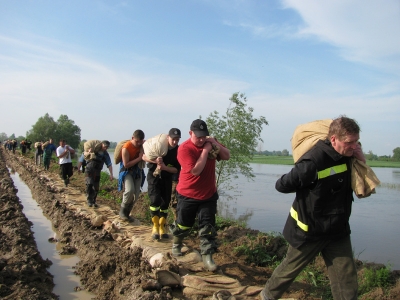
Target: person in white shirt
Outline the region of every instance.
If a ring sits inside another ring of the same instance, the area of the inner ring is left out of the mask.
[[[62,178],[66,187],[68,186],[70,177],[73,175],[73,169],[71,155],[75,153],[75,151],[73,148],[66,144],[66,140],[62,139],[59,142],[59,146],[56,150],[57,157],[59,158],[60,172]]]

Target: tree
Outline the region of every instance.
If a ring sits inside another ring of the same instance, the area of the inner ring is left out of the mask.
[[[8,139],[8,137],[6,133],[2,132],[1,134],[0,132],[0,141],[4,141]]]
[[[253,108],[246,106],[247,99],[244,94],[234,93],[230,99],[230,103],[226,111],[226,114],[220,117],[218,112],[214,111],[206,120],[207,125],[210,133],[213,136],[230,150],[230,160],[217,162],[216,171],[216,182],[218,189],[223,188],[226,190],[233,190],[230,183],[232,178],[237,178],[239,173],[243,174],[248,180],[254,177],[249,163],[253,157],[254,149],[256,149],[258,142],[263,142],[260,136],[263,125],[268,125],[267,120],[262,116],[258,118],[253,117]]]
[[[282,156],[289,156],[289,151],[287,149],[283,149],[282,152]]]
[[[56,142],[60,139],[65,139],[69,145],[73,148],[77,148],[80,142],[81,138],[81,129],[76,125],[75,125],[74,121],[69,119],[67,115],[60,115],[59,119],[57,121],[57,125],[55,135],[57,139]]]
[[[37,122],[33,125],[31,130],[29,130],[26,134],[27,139],[28,139],[34,142],[41,141],[46,141],[52,138],[57,141],[56,136],[55,138],[55,133],[57,126],[57,124],[51,116],[47,113],[44,116],[39,118]]]
[[[44,116],[39,118],[37,122],[33,125],[31,130],[27,132],[27,139],[28,139],[34,142],[39,141],[46,141],[52,138],[57,144],[60,139],[65,139],[71,147],[75,148],[79,145],[80,139],[80,135],[81,129],[76,125],[75,125],[74,121],[69,119],[67,115],[61,115],[56,123],[53,118],[47,113]]]
[[[400,161],[400,147],[396,147],[393,151],[393,154],[392,159],[396,161]]]

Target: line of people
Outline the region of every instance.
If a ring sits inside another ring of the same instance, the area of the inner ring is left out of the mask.
[[[365,158],[359,142],[360,128],[356,121],[344,116],[333,120],[329,127],[328,137],[324,140],[320,140],[308,151],[299,158],[290,172],[281,176],[277,181],[275,187],[280,193],[295,193],[295,197],[284,228],[283,234],[289,245],[286,257],[274,271],[258,298],[265,300],[279,299],[303,269],[321,252],[329,274],[333,299],[357,299],[357,272],[352,251],[349,220],[354,199],[351,181],[352,157],[365,163]],[[138,129],[133,133],[132,138],[123,145],[119,180],[124,188],[120,214],[121,220],[132,221],[130,213],[134,204],[138,198],[143,177],[142,169],[144,160],[148,163],[149,170],[147,175],[150,204],[149,208],[153,224],[152,235],[154,239],[166,238],[165,222],[171,197],[172,175],[179,173],[179,180],[176,190],[178,202],[176,219],[169,227],[173,237],[172,252],[173,256],[180,256],[184,238],[188,236],[197,218],[199,230],[200,249],[205,269],[214,272],[217,268],[212,256],[217,250],[215,223],[218,196],[215,173],[216,160],[230,160],[230,150],[209,135],[206,123],[198,118],[192,122],[189,132],[190,138],[180,145],[181,131],[175,127],[170,130],[168,136],[168,151],[165,156],[150,160],[142,148],[145,136],[143,131]],[[68,153],[74,153],[73,149],[60,140],[60,146],[57,150],[57,156],[61,159],[69,159]],[[92,181],[91,172],[86,167],[87,185],[95,188],[96,180]],[[69,177],[69,168],[59,165]],[[99,170],[94,162],[91,170]],[[103,153],[106,152],[106,141],[103,145]],[[93,199],[92,195],[88,190],[88,198]],[[109,168],[112,181],[112,169]]]

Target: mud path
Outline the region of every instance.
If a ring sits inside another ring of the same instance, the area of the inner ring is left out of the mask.
[[[77,288],[95,292],[97,299],[205,299],[225,289],[224,295],[235,294],[237,299],[251,299],[258,295],[261,286],[242,285],[237,278],[224,275],[222,269],[215,273],[204,272],[199,253],[189,246],[182,250],[187,254],[178,260],[170,256],[171,240],[165,240],[156,242],[151,239],[151,227],[142,225],[137,220],[132,224],[120,221],[117,210],[103,204],[97,209],[87,208],[85,195],[71,184],[66,189],[58,175],[45,171],[33,164],[31,159],[18,155],[14,155],[1,149],[1,164],[0,168],[4,178],[5,191],[1,197],[6,199],[11,198],[19,205],[4,161],[16,171],[31,190],[33,198],[37,201],[44,213],[48,215],[60,234],[60,242],[64,244],[62,254],[76,254],[80,259],[75,271],[81,278],[82,286]],[[50,299],[55,297],[51,292],[53,284],[51,275],[47,273],[46,268],[50,262],[42,262],[29,228],[29,221],[25,218],[23,222],[28,232],[23,240],[15,241],[11,248],[2,250],[3,257],[19,248],[18,243],[24,245],[23,251],[15,256],[17,261],[29,261],[32,265],[32,256],[40,260],[41,282],[37,283],[29,277],[26,292],[32,294],[29,287],[37,290],[40,296],[29,299]],[[8,216],[4,221],[8,226],[12,226],[7,207],[3,207],[1,216]],[[20,294],[25,292],[21,289],[17,287],[4,291],[4,295],[13,291]],[[27,244],[37,250],[26,251]],[[11,190],[15,194],[8,196]],[[19,214],[24,217],[19,207]],[[42,289],[41,284],[47,286]]]

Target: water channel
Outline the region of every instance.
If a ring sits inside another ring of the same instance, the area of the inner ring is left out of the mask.
[[[23,212],[28,219],[33,223],[32,229],[38,249],[43,259],[48,259],[53,262],[48,271],[54,276],[53,280],[55,284],[53,291],[54,294],[58,295],[60,300],[69,300],[73,299],[86,300],[92,299],[95,295],[86,291],[74,291],[75,288],[81,286],[79,276],[75,275],[73,267],[79,262],[79,258],[74,255],[61,255],[57,252],[62,249],[61,243],[50,243],[48,238],[58,238],[57,230],[53,227],[51,221],[42,211],[39,205],[32,197],[31,191],[25,183],[20,179],[19,174],[10,170],[10,174],[15,186],[18,190],[17,194],[23,206]]]

